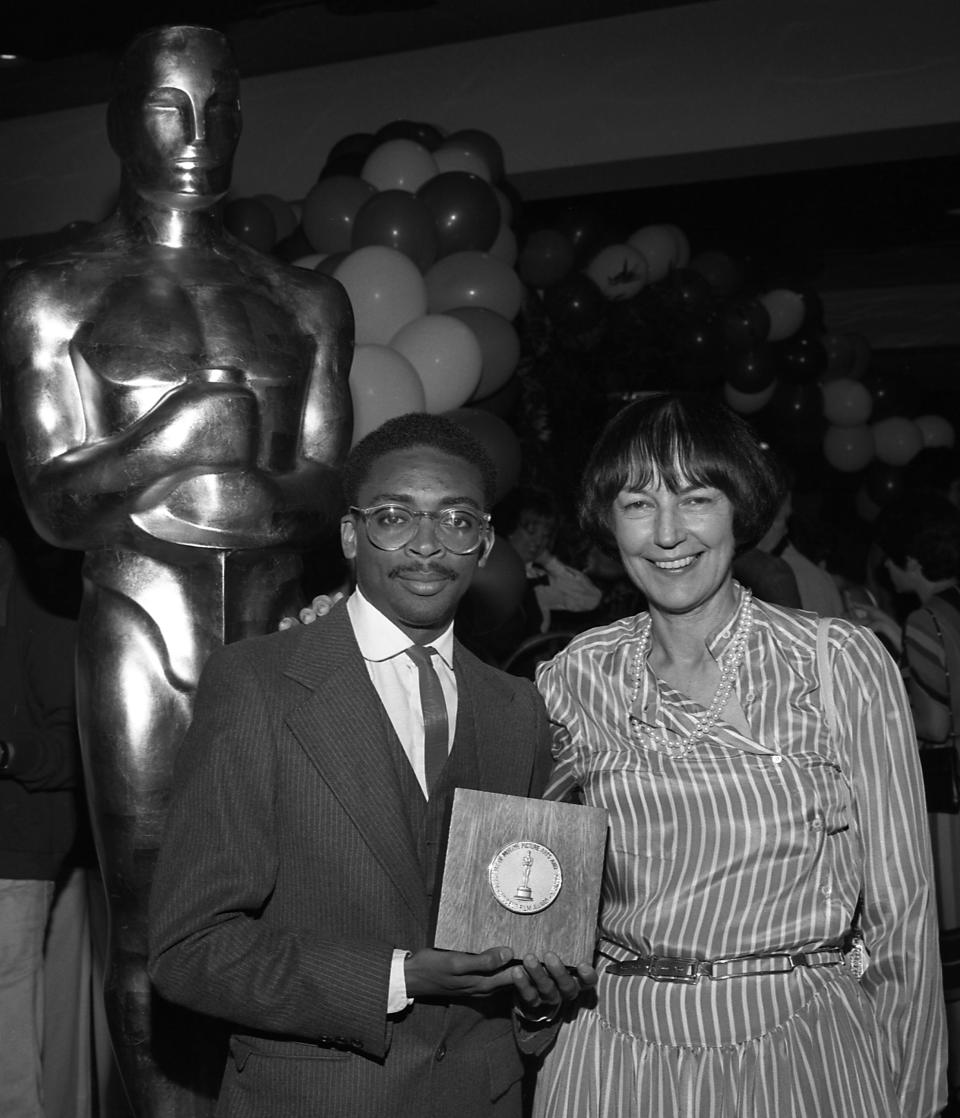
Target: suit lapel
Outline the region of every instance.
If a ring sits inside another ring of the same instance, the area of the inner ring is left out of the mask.
[[[346,611],[341,605],[322,621],[314,622],[285,673],[312,690],[310,696],[287,714],[287,725],[419,921],[425,920],[425,887],[410,828],[409,817],[384,733],[385,714],[356,644]]]
[[[477,753],[481,788],[486,791],[515,795],[525,795],[530,784],[536,743],[529,738],[534,728],[529,718],[524,718],[521,728],[515,693],[499,673],[488,667],[457,643],[455,647],[455,660],[460,708],[469,707],[476,727]]]

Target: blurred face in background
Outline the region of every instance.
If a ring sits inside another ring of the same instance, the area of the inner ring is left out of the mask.
[[[557,529],[556,518],[533,512],[523,512],[520,517],[517,526],[507,538],[524,563],[532,563],[551,548]]]

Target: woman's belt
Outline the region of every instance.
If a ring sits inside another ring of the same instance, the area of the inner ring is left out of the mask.
[[[610,963],[605,969],[606,973],[617,976],[647,976],[655,981],[694,984],[704,977],[718,981],[741,977],[790,973],[798,968],[829,967],[840,965],[844,959],[840,947],[825,947],[813,951],[777,952],[709,960],[681,957],[650,955]]]

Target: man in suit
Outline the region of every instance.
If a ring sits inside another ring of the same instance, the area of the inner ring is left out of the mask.
[[[234,1028],[218,1106],[221,1115],[280,1118],[518,1117],[521,1112],[522,1053],[542,1049],[562,1003],[596,980],[590,966],[569,971],[554,954],[513,963],[509,944],[473,954],[432,950],[431,915],[450,796],[456,785],[515,795],[539,795],[550,763],[546,711],[533,685],[489,668],[453,639],[456,606],[493,543],[488,514],[496,481],[489,457],[461,428],[435,416],[411,415],[390,421],[354,446],[344,469],[343,553],[354,565],[356,591],[315,623],[230,645],[212,655],[201,679],[191,728],[180,753],[167,829],[156,869],[151,906],[150,974],[163,997],[229,1020]],[[427,678],[408,650],[429,649]]]

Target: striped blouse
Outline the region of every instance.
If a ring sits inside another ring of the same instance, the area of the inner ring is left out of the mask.
[[[688,733],[703,708],[658,680],[645,662],[635,674],[635,651],[645,615],[627,618],[577,636],[561,654],[539,668],[537,680],[554,724],[555,771],[547,796],[560,799],[574,795],[609,812],[611,830],[600,917],[600,949],[607,956],[626,959],[638,953],[716,958],[836,944],[847,930],[862,890],[862,927],[872,957],[859,986],[871,1003],[903,1115],[925,1118],[943,1106],[945,1091],[944,1015],[927,830],[911,714],[897,667],[872,633],[839,618],[830,622],[828,646],[838,723],[833,734],[821,706],[814,615],[754,601],[755,619],[734,690],[752,732],[747,737],[722,720],[704,742],[679,758],[652,739]],[[732,1037],[747,1021],[761,1035],[768,1007],[748,1004],[764,984],[715,983],[711,1012]],[[680,1002],[677,1022],[658,1025],[670,1044],[670,1029],[682,1034],[696,994],[690,987],[657,990],[657,1015]],[[734,619],[708,642],[715,658],[730,638]]]

